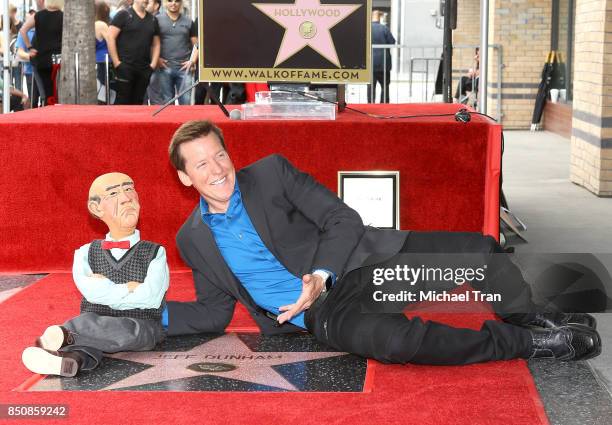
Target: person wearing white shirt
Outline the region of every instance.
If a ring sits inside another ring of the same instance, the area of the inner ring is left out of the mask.
[[[22,355],[23,364],[34,373],[67,376],[74,376],[81,370],[91,370],[98,366],[104,353],[113,353],[121,351],[144,351],[153,349],[166,336],[160,321],[165,305],[165,294],[169,286],[169,272],[164,248],[158,244],[140,239],[140,232],[135,228],[138,222],[140,207],[138,196],[131,178],[124,173],[107,173],[95,179],[89,191],[88,210],[94,216],[102,220],[110,229],[104,240],[95,240],[74,251],[73,276],[76,285],[83,297],[81,303],[81,314],[63,324],[48,327],[33,347],[26,348]]]

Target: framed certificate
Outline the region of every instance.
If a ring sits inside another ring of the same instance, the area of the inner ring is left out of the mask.
[[[399,171],[338,171],[338,193],[340,198],[349,206],[357,211],[360,215],[364,224],[380,228],[393,229],[399,229]]]

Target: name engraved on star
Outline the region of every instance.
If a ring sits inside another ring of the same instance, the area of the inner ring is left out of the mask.
[[[227,360],[264,360],[281,359],[284,357],[281,355],[214,355],[211,354],[203,356],[204,359]]]
[[[283,8],[274,9],[274,16],[297,17],[317,17],[315,16],[324,17],[324,16],[331,17],[338,17],[341,15],[341,11],[338,9],[332,9],[328,8],[324,9],[305,9]]]
[[[160,354],[158,355],[153,358],[162,359],[182,359],[197,358],[201,356],[184,354]]]

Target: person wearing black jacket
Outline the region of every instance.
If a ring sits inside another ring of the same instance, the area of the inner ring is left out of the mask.
[[[375,102],[376,96],[376,85],[379,84],[381,88],[381,92],[380,103],[389,103],[389,95],[390,73],[392,65],[390,52],[388,48],[383,49],[377,48],[372,50],[372,81],[368,88],[367,94],[369,103]],[[372,23],[371,34],[372,44],[395,44],[396,42],[388,27],[380,23],[381,11],[372,11]]]
[[[176,240],[181,256],[193,272],[197,300],[193,302],[169,302],[161,320],[170,335],[224,331],[231,319],[236,301],[242,302],[264,334],[270,334],[308,330],[320,341],[337,349],[388,363],[461,364],[517,358],[550,358],[560,360],[576,360],[594,357],[600,353],[601,342],[592,316],[585,314],[554,314],[539,311],[531,300],[531,291],[520,272],[492,237],[474,233],[430,232],[409,232],[379,229],[363,225],[360,216],[327,189],[279,155],[270,155],[236,172],[224,144],[222,131],[207,121],[191,121],[182,125],[174,135],[169,148],[170,160],[184,185],[194,187],[201,196],[197,206],[178,232]],[[487,320],[480,330],[462,329],[414,317],[410,319],[400,313],[375,313],[362,311],[361,294],[371,288],[373,267],[392,267],[402,253],[473,253],[487,259],[487,276],[481,290],[501,294],[501,302],[492,305],[504,321]]]
[[[121,10],[115,15],[110,25],[108,33],[108,48],[115,70],[117,95],[115,104],[130,105],[141,105],[152,74],[157,65],[160,53],[160,47],[159,26],[156,18],[145,10],[149,0],[134,0],[131,8]]]

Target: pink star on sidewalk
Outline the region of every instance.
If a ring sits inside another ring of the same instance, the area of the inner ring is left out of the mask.
[[[256,3],[252,5],[286,29],[275,62],[274,67],[283,62],[307,46],[309,46],[338,67],[340,65],[334,43],[331,36],[330,29],[343,20],[360,7],[360,4],[320,4],[320,0],[295,0],[295,4],[279,3]]]

